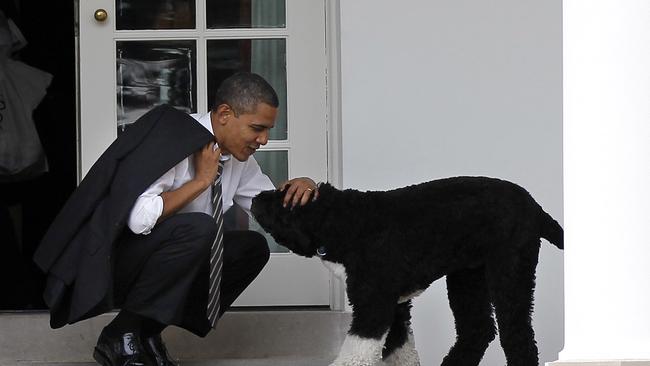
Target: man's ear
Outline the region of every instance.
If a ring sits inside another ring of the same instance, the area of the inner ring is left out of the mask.
[[[217,106],[215,112],[217,120],[220,125],[226,125],[228,122],[230,118],[235,117],[235,115],[234,111],[231,107],[230,105],[224,103]]]

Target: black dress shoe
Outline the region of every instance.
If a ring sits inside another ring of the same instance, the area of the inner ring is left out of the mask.
[[[178,366],[171,358],[168,353],[160,334],[157,334],[152,336],[144,338],[143,343],[143,347],[149,358],[153,360],[155,366]]]
[[[142,346],[139,338],[133,333],[125,333],[116,338],[111,338],[102,332],[99,338],[93,354],[94,359],[100,364],[104,366],[150,366],[151,362],[142,351]]]

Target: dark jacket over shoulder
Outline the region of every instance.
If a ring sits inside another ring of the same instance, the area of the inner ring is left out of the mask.
[[[157,179],[179,162],[212,140],[214,136],[192,117],[169,106],[164,105],[155,108],[140,118],[114,141],[95,163],[54,220],[41,242],[33,259],[47,275],[47,280],[44,298],[50,309],[52,327],[57,328],[112,310],[113,306],[113,275],[111,258],[115,241],[123,231],[131,209],[139,195]]]

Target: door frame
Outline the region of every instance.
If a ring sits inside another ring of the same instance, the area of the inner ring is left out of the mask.
[[[327,148],[327,179],[334,187],[343,188],[342,149],[341,84],[341,55],[340,0],[322,0],[325,8],[326,60],[326,78],[327,114],[326,118]],[[76,128],[77,134],[76,138],[77,184],[81,182],[83,176],[81,146],[81,95],[80,91],[82,87],[80,54],[81,40],[79,28],[80,21],[80,0],[75,0],[75,38],[76,96]],[[345,290],[345,281],[330,273],[330,309],[336,311],[350,311]],[[111,94],[111,98],[115,96]]]
[[[326,78],[327,96],[327,107],[328,115],[326,119],[327,127],[327,175],[329,183],[339,189],[343,188],[342,122],[341,107],[341,57],[340,0],[326,0],[325,14],[326,18],[326,63],[327,74]],[[350,311],[345,290],[345,282],[330,272],[330,306],[332,310],[341,311],[346,310]]]

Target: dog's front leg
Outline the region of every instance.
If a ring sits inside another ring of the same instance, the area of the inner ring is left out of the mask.
[[[394,304],[390,304],[383,300],[382,303],[366,304],[353,304],[353,315],[352,324],[339,353],[338,358],[329,366],[373,366],[379,363],[382,358],[382,352],[386,338],[394,313]]]
[[[386,339],[386,343],[383,352],[383,361],[380,366],[420,366],[419,357],[415,345],[413,332],[410,325],[411,313],[411,300],[398,304],[396,308],[395,315],[391,328]]]
[[[418,353],[415,347],[414,335],[412,331],[409,326],[407,340],[403,345],[396,349],[386,358],[383,361],[380,365],[383,366],[420,366],[420,362]]]
[[[345,339],[338,356],[334,362],[329,366],[373,366],[379,363],[381,360],[382,351],[386,336],[385,334],[379,339],[361,337],[353,334],[348,334]]]

